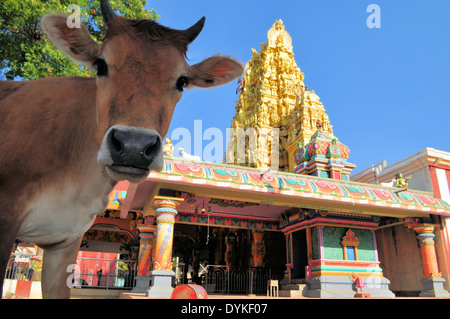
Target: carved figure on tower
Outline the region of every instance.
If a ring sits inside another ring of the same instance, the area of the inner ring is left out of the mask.
[[[165,140],[166,144],[163,147],[163,152],[165,156],[173,157],[173,151],[174,147],[172,143],[170,138],[168,137],[166,137]]]

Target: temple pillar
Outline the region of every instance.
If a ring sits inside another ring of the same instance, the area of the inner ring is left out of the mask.
[[[420,294],[421,297],[439,297],[450,296],[449,292],[444,289],[444,284],[445,280],[439,271],[438,266],[435,248],[434,237],[435,239],[434,230],[435,226],[431,224],[418,224],[413,228],[417,234],[417,238],[419,242],[421,253],[424,273],[421,281],[424,285],[424,289]]]
[[[132,291],[140,293],[142,292],[146,292],[150,285],[151,277],[150,275],[152,263],[152,253],[154,244],[156,228],[151,224],[147,223],[147,218],[144,218],[144,224],[137,226],[138,230],[139,230],[140,244],[138,260],[138,266],[135,286]]]
[[[229,271],[229,267],[233,266],[234,258],[234,236],[228,235],[225,238],[226,246],[225,257],[226,271]]]
[[[165,297],[170,298],[171,294],[173,290],[172,285],[172,279],[175,275],[172,268],[172,256],[173,234],[173,229],[175,222],[175,217],[177,214],[177,208],[183,200],[182,198],[176,198],[161,196],[155,196],[154,203],[156,206],[156,212],[157,230],[155,243],[153,251],[153,269],[151,273],[153,279],[152,286],[148,289],[147,294],[148,297]]]
[[[253,237],[252,251],[253,261],[253,267],[262,267],[263,265],[263,261],[265,253],[265,246],[263,242],[264,231],[254,230],[252,231]]]

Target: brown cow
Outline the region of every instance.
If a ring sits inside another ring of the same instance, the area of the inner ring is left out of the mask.
[[[186,30],[173,30],[149,20],[130,20],[116,15],[107,1],[101,1],[102,15],[108,29],[101,45],[93,41],[86,28],[68,28],[66,15],[52,14],[43,18],[42,25],[51,41],[72,58],[96,70],[97,78],[52,78],[23,82],[0,82],[0,207],[0,277],[3,283],[7,261],[16,238],[35,243],[44,249],[44,259],[42,277],[43,298],[69,298],[71,293],[66,282],[70,274],[66,269],[70,264],[74,264],[83,234],[90,228],[97,214],[105,209],[109,193],[119,180],[128,180],[135,183],[143,181],[151,170],[161,170],[163,162],[161,137],[167,133],[175,106],[186,87],[210,87],[226,83],[238,77],[243,71],[242,65],[229,57],[212,57],[190,67],[185,58],[188,44],[194,40],[203,28],[204,18]]]

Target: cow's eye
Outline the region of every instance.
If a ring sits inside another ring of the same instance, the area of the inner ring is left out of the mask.
[[[94,65],[97,71],[97,76],[106,76],[108,73],[108,67],[104,59],[98,58],[94,63]]]
[[[183,91],[183,89],[187,86],[189,82],[189,78],[187,76],[183,75],[184,76],[179,77],[176,83],[176,87],[179,91]]]

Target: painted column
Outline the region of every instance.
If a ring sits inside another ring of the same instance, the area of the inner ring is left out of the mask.
[[[434,226],[424,224],[414,227],[417,234],[417,238],[419,242],[422,258],[424,274],[423,275],[424,278],[437,278],[441,276],[438,269],[437,260],[435,251],[434,238],[435,238],[434,231]]]
[[[254,230],[252,231],[253,237],[252,251],[253,259],[253,267],[262,267],[263,265],[263,261],[265,253],[265,246],[263,242],[264,231]]]
[[[171,199],[156,196],[154,202],[156,206],[157,233],[155,247],[153,255],[154,259],[154,270],[172,270],[172,256],[173,234],[173,229],[175,222],[175,217],[177,214],[176,208],[179,206],[181,199],[178,201]]]
[[[154,203],[156,206],[156,212],[157,230],[155,243],[153,251],[153,269],[151,273],[153,277],[153,283],[147,292],[147,296],[152,297],[170,297],[173,290],[171,284],[172,278],[175,274],[172,269],[172,256],[173,234],[173,230],[177,213],[177,208],[183,200],[182,198],[176,198],[160,196],[155,196]]]
[[[319,243],[319,251],[320,259],[324,259],[324,253],[323,236],[323,225],[318,225],[320,226],[317,226],[318,235]]]
[[[150,275],[152,260],[152,254],[154,242],[155,237],[156,227],[148,225],[143,225],[138,227],[140,239],[140,244],[138,261],[138,265],[137,276],[148,276]]]
[[[226,247],[225,255],[224,257],[226,266],[226,271],[229,271],[229,266],[230,268],[233,264],[234,258],[234,237],[230,235],[228,235],[225,237]]]
[[[291,280],[292,260],[291,238],[293,236],[289,233],[285,235],[286,255],[286,270],[284,276],[284,280],[283,278],[282,283],[286,283],[289,284]]]
[[[435,226],[430,224],[418,224],[413,228],[417,234],[417,238],[419,242],[424,270],[423,277],[421,281],[424,286],[424,290],[420,294],[420,296],[427,297],[437,297],[450,296],[448,292],[444,290],[444,285],[445,279],[442,278],[442,274],[439,272],[435,248],[434,239],[435,238],[434,231]]]
[[[154,244],[156,228],[151,224],[145,223],[136,227],[139,229],[140,244],[138,260],[138,266],[135,286],[132,291],[135,292],[146,292],[150,285],[150,281],[151,279],[150,275],[152,262],[152,252]]]

